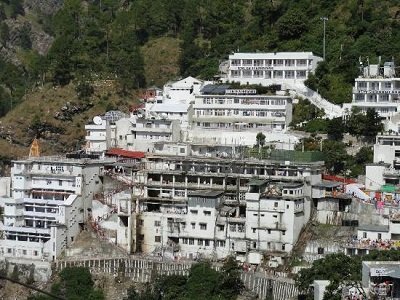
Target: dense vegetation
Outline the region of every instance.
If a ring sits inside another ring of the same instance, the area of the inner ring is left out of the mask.
[[[51,294],[56,295],[61,298],[71,300],[87,299],[94,300],[103,300],[105,299],[103,291],[95,288],[93,280],[89,270],[83,267],[69,267],[62,270],[58,275],[58,280],[52,285],[51,290]],[[45,296],[41,294],[38,294],[29,298],[31,300],[47,300],[54,299],[53,297]]]
[[[361,292],[361,277],[362,261],[397,261],[400,254],[400,250],[389,250],[385,251],[373,250],[368,255],[358,256],[348,256],[342,253],[336,254],[331,254],[322,259],[314,261],[312,267],[303,269],[300,271],[296,278],[296,283],[299,288],[306,296],[304,299],[314,299],[313,294],[310,293],[310,286],[314,280],[330,280],[331,282],[325,293],[324,298],[331,300],[342,299],[342,286],[347,285],[353,287],[357,287]]]
[[[143,61],[140,47],[156,37],[169,36],[181,40],[179,59],[181,76],[189,75],[210,78],[216,74],[219,62],[233,51],[311,51],[322,56],[322,43],[323,29],[321,16],[328,17],[326,32],[327,36],[326,62],[320,65],[315,76],[309,78],[308,85],[332,101],[340,103],[350,100],[352,82],[358,71],[359,57],[367,58],[372,64],[382,55],[382,61],[394,59],[400,62],[400,12],[396,0],[375,1],[327,0],[217,0],[213,1],[205,0],[130,0],[126,1],[110,0],[66,0],[61,10],[52,16],[40,15],[36,16],[38,24],[55,39],[48,54],[43,56],[33,50],[28,27],[21,27],[17,38],[23,64],[16,67],[0,59],[0,116],[20,100],[25,90],[33,85],[50,82],[56,85],[64,85],[71,81],[84,82],[101,78],[118,80],[122,93],[145,85]],[[3,47],[10,47],[10,37],[8,25],[24,13],[23,0],[0,0],[0,42]]]

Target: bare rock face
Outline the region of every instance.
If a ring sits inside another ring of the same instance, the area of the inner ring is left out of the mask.
[[[24,0],[24,5],[25,11],[34,11],[39,12],[45,15],[52,15],[56,13],[62,6],[64,2],[63,0]]]

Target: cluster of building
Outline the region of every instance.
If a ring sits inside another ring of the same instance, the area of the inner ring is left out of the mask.
[[[3,258],[33,261],[53,261],[69,248],[80,232],[95,221],[97,230],[102,223],[94,218],[92,203],[102,194],[105,198],[106,180],[123,187],[106,194],[110,201],[102,201],[117,215],[115,243],[130,254],[139,253],[173,260],[208,258],[217,260],[232,254],[242,262],[258,265],[263,262],[272,267],[284,263],[295,248],[314,211],[317,222],[355,227],[355,234],[347,242],[335,247],[309,243],[305,251],[313,257],[319,257],[331,252],[342,251],[350,255],[367,253],[371,249],[389,249],[398,246],[400,238],[400,215],[398,211],[400,175],[400,137],[395,134],[378,135],[374,150],[374,163],[367,165],[365,185],[325,177],[324,162],[317,159],[300,160],[292,158],[254,157],[245,150],[253,147],[258,133],[265,133],[265,143],[272,149],[290,152],[298,141],[297,137],[286,132],[292,119],[292,105],[296,101],[286,89],[295,86],[301,87],[321,59],[309,53],[236,53],[220,66],[219,82],[205,82],[192,77],[168,83],[161,90],[155,87],[147,89],[143,95],[143,103],[131,109],[129,114],[113,111],[94,117],[92,122],[86,125],[86,145],[84,153],[69,154],[65,157],[41,157],[36,153],[25,159],[13,161],[10,178],[0,179],[0,205],[4,212],[1,224],[0,253]],[[393,121],[396,112],[400,83],[395,77],[393,64],[385,64],[381,75],[379,67],[371,65],[364,69],[363,76],[356,79],[352,106],[376,108],[380,114]],[[275,93],[260,93],[258,87],[238,87],[237,83],[244,85],[279,86],[281,90]],[[360,211],[365,211],[372,217],[365,219],[361,216]]]

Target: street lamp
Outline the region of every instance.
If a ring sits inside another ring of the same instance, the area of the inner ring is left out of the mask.
[[[323,32],[324,30],[323,35],[323,59],[325,62],[326,52],[326,21],[330,20],[326,17],[322,17],[320,18],[323,22]]]

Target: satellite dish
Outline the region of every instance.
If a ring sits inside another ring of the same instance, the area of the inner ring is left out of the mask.
[[[97,125],[101,125],[102,123],[102,118],[99,116],[95,116],[93,119],[93,123]]]

